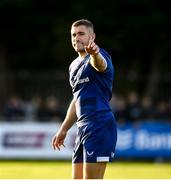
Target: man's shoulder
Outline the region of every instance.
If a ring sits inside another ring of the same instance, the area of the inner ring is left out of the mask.
[[[105,50],[106,49],[100,48],[100,53],[104,56],[111,59],[111,55]]]

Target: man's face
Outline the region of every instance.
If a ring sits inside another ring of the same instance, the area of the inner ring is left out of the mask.
[[[72,26],[71,31],[71,35],[72,45],[76,52],[85,52],[84,46],[87,46],[89,43],[89,41],[92,37],[94,41],[94,34],[92,30],[90,28],[83,25],[81,25],[76,27]]]

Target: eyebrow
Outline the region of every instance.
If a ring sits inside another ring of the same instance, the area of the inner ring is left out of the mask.
[[[81,34],[85,34],[85,32],[83,31],[79,31],[75,33],[71,33],[72,35]]]

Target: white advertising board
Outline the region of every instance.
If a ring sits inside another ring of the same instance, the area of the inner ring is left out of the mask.
[[[29,122],[31,123],[0,123],[0,158],[3,159],[71,159],[75,140],[76,132],[76,127],[74,126],[70,129],[67,135],[65,142],[65,149],[63,146],[60,151],[56,150],[57,151],[54,151],[51,145],[51,141],[58,128],[60,127],[60,124],[56,123],[33,123]]]

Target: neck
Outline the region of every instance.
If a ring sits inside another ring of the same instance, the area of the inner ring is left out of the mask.
[[[79,57],[83,59],[87,56],[88,53],[84,51],[85,52],[78,52]]]

